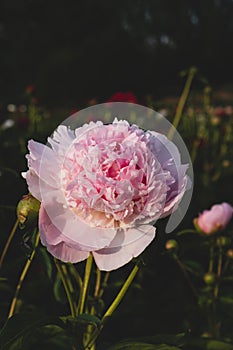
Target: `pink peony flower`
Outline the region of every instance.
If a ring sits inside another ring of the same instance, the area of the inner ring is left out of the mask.
[[[232,217],[233,213],[233,209],[232,206],[227,203],[221,203],[223,204],[213,205],[210,210],[206,210],[201,214],[200,214],[198,218],[194,219],[194,224],[204,233],[208,235],[224,229],[230,221]]]
[[[141,130],[135,125],[131,125],[126,121],[119,121],[115,118],[114,123],[105,125],[101,122],[91,122],[79,128],[72,130],[64,125],[60,125],[48,141],[49,145],[44,145],[31,140],[28,146],[30,152],[27,156],[29,170],[22,175],[26,178],[30,192],[41,202],[39,217],[39,226],[41,237],[41,241],[52,255],[65,262],[75,263],[84,260],[92,253],[96,263],[100,270],[109,271],[120,267],[139,255],[154,239],[156,229],[152,226],[156,220],[172,213],[182,198],[186,190],[187,180],[186,171],[188,166],[181,163],[179,151],[173,142],[169,141],[164,135],[154,132]]]

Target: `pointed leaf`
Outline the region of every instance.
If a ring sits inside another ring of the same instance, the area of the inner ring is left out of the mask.
[[[21,337],[33,331],[36,327],[44,325],[53,324],[57,324],[55,325],[61,326],[62,324],[61,320],[57,317],[47,317],[33,313],[21,313],[12,316],[4,325],[0,332],[0,338],[1,350],[9,350],[9,346],[14,342],[18,340],[19,342]]]

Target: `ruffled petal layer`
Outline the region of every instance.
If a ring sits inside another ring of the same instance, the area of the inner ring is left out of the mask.
[[[124,233],[118,233],[116,237],[118,240],[122,239],[122,245],[117,247],[109,247],[98,251],[94,251],[93,254],[95,261],[99,269],[103,271],[111,271],[116,269],[124,265],[130,261],[135,257],[139,256],[150,243],[154,239],[156,230],[153,226],[149,225],[143,225],[136,228],[129,229]],[[124,240],[128,233],[131,237],[136,236],[134,237],[140,236],[140,238],[136,240],[132,240],[132,242],[126,245],[124,244]],[[139,236],[137,231],[141,231]]]

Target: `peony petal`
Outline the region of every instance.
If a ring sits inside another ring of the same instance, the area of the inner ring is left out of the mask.
[[[127,245],[122,245],[117,248],[107,248],[96,251],[93,252],[94,259],[99,269],[103,271],[111,271],[116,269],[124,265],[142,253],[144,250],[151,242],[154,238],[156,229],[150,225],[143,225],[136,228],[128,229],[126,234],[139,236],[137,231],[140,231],[140,238]]]
[[[48,142],[51,146],[52,148],[57,154],[62,155],[64,156],[75,138],[75,132],[66,126],[64,125],[59,125],[57,129],[54,132],[52,136],[48,138]]]
[[[42,200],[44,208],[46,212],[53,224],[64,236],[68,240],[75,242],[79,245],[80,249],[89,251],[101,249],[109,245],[115,236],[117,231],[115,228],[92,227],[80,219],[75,213],[72,209],[68,208],[64,202],[64,194],[60,190],[52,189],[50,191],[42,193]]]
[[[41,201],[41,196],[39,182],[39,178],[38,176],[32,168],[31,170],[27,171],[27,172],[22,174],[25,178],[27,182],[29,191],[34,197],[40,201]]]
[[[154,135],[156,139],[154,143],[152,152],[156,154],[159,161],[161,165],[165,163],[170,159],[173,159],[176,165],[181,164],[180,152],[179,151],[176,145],[171,141],[164,135],[153,131],[149,132]]]
[[[29,170],[33,170],[39,177],[43,181],[53,187],[58,187],[60,183],[60,168],[57,160],[57,156],[51,148],[40,143],[30,140],[28,143],[28,148],[30,152],[26,157],[28,161]]]
[[[182,180],[182,186],[179,190],[176,195],[167,202],[166,203],[163,209],[163,213],[160,218],[163,218],[171,214],[177,209],[178,205],[182,199],[186,190],[188,190],[190,185],[190,181],[188,177],[186,175]]]
[[[64,262],[76,263],[84,260],[87,259],[90,253],[88,252],[78,250],[67,245],[66,243],[62,242],[58,244],[53,246],[54,245],[48,245],[47,248],[48,252],[49,252],[56,258]]]
[[[225,202],[223,202],[222,205],[223,210],[224,222],[224,226],[226,226],[228,224],[232,217],[233,213],[233,209],[231,205]]]
[[[76,241],[70,239],[61,232],[53,223],[50,219],[45,210],[43,206],[44,205],[41,205],[39,213],[39,227],[41,238],[41,240],[42,244],[46,246],[51,245],[56,245],[62,242],[64,242],[71,247],[81,251],[91,251],[91,249],[85,246],[81,245]]]

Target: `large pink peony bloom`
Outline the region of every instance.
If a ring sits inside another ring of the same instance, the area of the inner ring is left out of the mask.
[[[187,181],[186,171],[188,166],[181,164],[180,155],[176,146],[163,135],[152,131],[144,131],[126,121],[118,121],[116,118],[112,124],[104,125],[100,121],[87,124],[73,131],[62,124],[48,140],[48,146],[30,140],[28,147],[30,152],[27,156],[29,170],[22,175],[26,178],[30,192],[35,197],[42,202],[39,215],[39,227],[41,235],[41,241],[52,255],[63,261],[76,263],[85,259],[92,253],[99,269],[109,271],[120,267],[139,255],[148,246],[155,236],[155,229],[152,223],[158,219],[172,213],[180,201],[186,189]]]
[[[208,235],[224,229],[230,221],[232,217],[233,213],[233,209],[231,205],[227,203],[223,203],[221,204],[213,205],[210,210],[206,210],[197,217],[199,218],[194,219],[194,224],[204,233]]]

